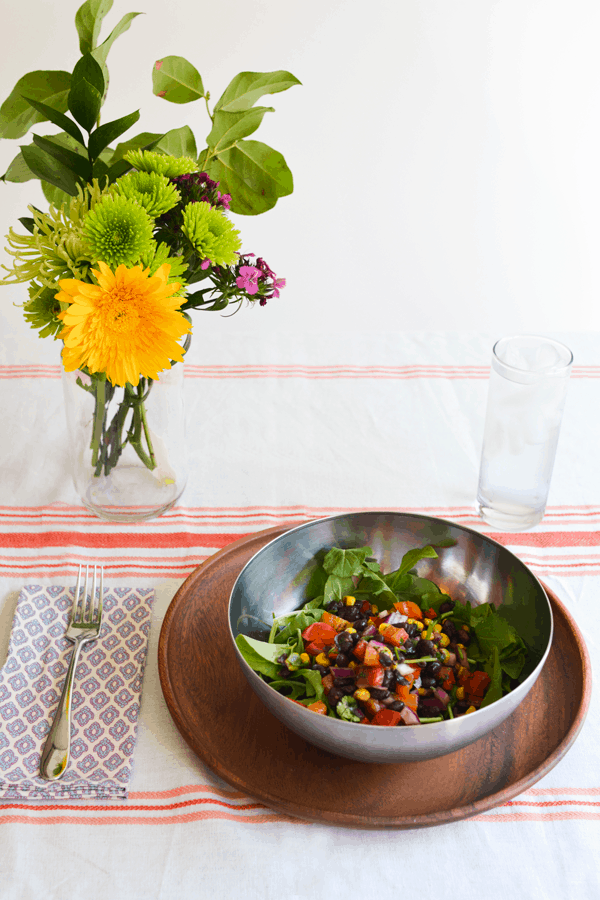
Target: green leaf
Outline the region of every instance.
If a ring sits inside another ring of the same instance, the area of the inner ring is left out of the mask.
[[[410,592],[411,585],[414,577],[407,573],[401,573],[397,570],[384,576],[384,579],[386,583],[394,593],[406,593]]]
[[[256,107],[250,110],[239,112],[231,112],[217,111],[214,116],[213,127],[206,140],[210,150],[220,152],[235,146],[238,141],[248,136],[258,129],[266,112],[274,112],[274,108]]]
[[[354,589],[354,583],[351,577],[340,577],[336,575],[330,575],[328,578],[324,588],[324,606],[334,600],[339,601],[345,596],[350,594]]]
[[[156,143],[154,149],[176,157],[188,157],[195,160],[197,155],[196,142],[193,133],[188,125],[182,127],[170,130]]]
[[[526,650],[522,647],[515,646],[507,656],[504,651],[501,656],[500,663],[502,670],[512,679],[518,679],[525,665],[527,657]]]
[[[75,17],[75,22],[79,37],[80,52],[83,54],[89,53],[96,48],[103,19],[113,6],[113,0],[87,0],[78,10]]]
[[[126,131],[139,120],[140,115],[139,110],[128,115],[100,126],[90,136],[88,148],[88,152],[92,160],[97,159],[102,151],[114,140]]]
[[[64,132],[68,133],[72,138],[85,147],[84,139],[82,134],[75,122],[60,112],[45,104],[30,98],[25,97],[28,103],[48,120],[62,128]]]
[[[37,177],[28,167],[24,159],[21,150],[10,164],[6,172],[2,177],[1,180],[6,182],[21,183],[34,179]]]
[[[293,193],[293,178],[282,154],[260,142],[252,141],[240,141],[235,147],[213,156],[203,168],[212,179],[219,182],[221,192],[232,194],[231,211],[246,215],[258,215],[272,208],[276,203],[278,198]]]
[[[516,641],[518,637],[514,629],[502,618],[496,614],[488,616],[475,625],[475,633],[483,654],[489,655],[495,647],[499,652]]]
[[[307,585],[305,595],[310,598],[311,602],[315,598],[323,597],[324,588],[328,575],[321,566],[314,569]]]
[[[33,135],[33,140],[35,145],[47,153],[85,181],[91,181],[92,170],[89,160],[67,148],[61,146],[55,142],[43,137],[37,135]]]
[[[238,634],[235,639],[238,648],[244,659],[253,670],[272,678],[276,677],[281,667],[275,660],[284,652],[287,652],[288,648],[286,644],[271,644],[253,639],[244,635]]]
[[[353,697],[345,696],[338,703],[336,707],[337,715],[342,719],[352,722],[360,722],[360,718],[354,714],[353,709],[356,709],[357,703]]]
[[[274,679],[276,680],[270,681],[271,687],[291,700],[296,700],[305,695],[306,693],[306,684],[303,682],[290,679]]]
[[[15,139],[23,136],[32,125],[47,120],[46,116],[34,109],[25,97],[44,102],[60,112],[66,112],[71,81],[70,73],[62,71],[47,71],[37,70],[27,74],[20,79],[0,108],[0,138]]]
[[[31,217],[20,217],[18,221],[22,224],[24,228],[32,234],[34,233],[35,220]]]
[[[73,70],[71,81],[71,88],[80,81],[84,81],[93,86],[100,95],[103,95],[105,88],[105,82],[101,66],[91,53],[85,53],[78,61]]]
[[[486,673],[490,676],[491,682],[482,701],[480,708],[483,708],[500,699],[503,695],[502,680],[502,670],[500,665],[498,649],[494,647],[489,659],[483,667]]]
[[[357,548],[345,550],[333,547],[327,554],[323,562],[323,568],[329,574],[338,576],[342,578],[346,578],[353,575],[361,575],[364,561],[366,557],[372,555],[372,549],[368,547]]]
[[[152,73],[153,93],[171,102],[181,104],[194,101],[204,96],[204,90],[201,77],[196,68],[183,57],[175,56],[168,56],[155,62]]]
[[[399,569],[397,570],[399,575],[409,572],[421,559],[428,558],[436,558],[439,556],[431,546],[427,546],[423,548],[415,548],[407,552],[403,557]]]
[[[128,30],[134,18],[143,13],[133,12],[125,14],[103,43],[92,51],[93,57],[100,65],[104,69],[109,51],[117,38]]]
[[[310,696],[314,696],[315,701],[324,701],[324,690],[321,679],[321,676],[318,670],[308,669],[300,669],[299,672],[306,680],[307,684],[307,692]]]
[[[74,196],[77,192],[78,180],[72,170],[35,145],[21,146],[21,151],[27,165],[37,177],[59,188],[66,193]]]
[[[85,80],[81,80],[74,84],[69,94],[69,109],[76,120],[88,133],[92,131],[94,125],[97,120],[102,104],[102,94],[90,83]]]
[[[231,82],[215,106],[215,111],[222,110],[229,112],[237,112],[251,108],[258,99],[266,94],[272,94],[286,90],[301,82],[290,73],[282,70],[264,73],[256,72],[241,72]]]
[[[384,580],[378,573],[367,570],[358,585],[358,592],[362,593],[364,592],[375,595],[377,599],[377,604],[380,610],[387,609],[397,600],[396,594],[391,590]]]
[[[45,181],[41,181],[41,186],[45,197],[49,204],[53,205],[56,209],[60,209],[64,204],[68,204],[71,199],[71,195]]]

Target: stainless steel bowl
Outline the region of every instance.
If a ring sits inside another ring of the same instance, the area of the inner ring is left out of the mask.
[[[356,724],[315,714],[290,701],[270,687],[248,666],[233,643],[246,680],[271,712],[284,724],[311,743],[340,756],[369,762],[394,763],[435,758],[462,748],[493,730],[517,708],[538,678],[551,646],[553,626],[550,604],[542,585],[528,568],[508,550],[491,539],[465,527],[430,516],[390,512],[365,512],[333,516],[298,526],[267,544],[246,564],[234,584],[229,603],[229,622],[232,642],[238,633],[266,640],[273,612],[277,617],[301,607],[305,601],[305,589],[315,566],[316,553],[334,547],[349,548],[369,545],[386,573],[398,568],[403,554],[411,548],[433,545],[439,558],[423,560],[416,566],[419,576],[430,578],[457,601],[475,604],[490,602],[503,609],[503,616],[510,622],[513,617],[519,622],[519,633],[533,656],[529,674],[515,690],[490,706],[454,720],[420,726],[402,727],[382,727]]]

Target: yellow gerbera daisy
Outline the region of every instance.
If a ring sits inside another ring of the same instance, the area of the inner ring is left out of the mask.
[[[92,270],[99,284],[95,285],[73,279],[59,280],[61,291],[55,299],[70,306],[59,314],[65,326],[59,335],[64,341],[62,356],[65,370],[70,372],[86,365],[91,373],[105,373],[112,384],[123,386],[128,382],[136,387],[140,376],[156,379],[160,370],[171,368],[171,361],[182,361],[184,352],[177,340],[191,331],[191,326],[179,309],[183,298],[175,296],[180,286],[177,282],[167,284],[170,267],[166,262],[150,277],[148,267],[118,265],[114,273],[104,262],[98,262],[98,271]]]

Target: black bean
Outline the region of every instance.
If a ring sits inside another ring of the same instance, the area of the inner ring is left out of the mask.
[[[360,607],[358,607],[354,606],[346,607],[344,617],[345,618],[350,621],[355,621],[361,617]]]
[[[283,666],[282,667],[278,673],[278,677],[281,678],[287,678],[292,674],[287,667]]]
[[[423,688],[430,688],[436,683],[436,679],[434,677],[423,675],[421,675],[421,684]]]
[[[317,663],[315,663],[310,667],[314,670],[318,671],[321,675],[321,676],[325,676],[328,672],[327,668]]]
[[[330,705],[334,708],[344,695],[344,692],[340,689],[334,686],[329,692],[327,696],[328,701]]]
[[[390,696],[390,692],[387,688],[381,687],[371,687],[371,685],[368,689],[370,694],[372,698],[380,700]]]
[[[326,604],[326,608],[330,613],[335,614],[336,614],[340,607],[340,605],[337,601],[333,600]]]
[[[391,684],[393,676],[393,671],[387,668],[384,672],[382,686],[383,687],[389,688]]]
[[[396,673],[396,684],[398,685],[407,686],[410,682],[404,677],[397,672]]]
[[[470,641],[470,634],[461,628],[457,632],[458,641],[464,645],[467,645]]]
[[[338,650],[344,653],[346,653],[352,649],[354,643],[352,639],[352,635],[346,632],[343,632],[336,634],[334,642]]]
[[[335,660],[335,667],[347,667],[350,661],[350,657],[345,654],[340,652],[337,656]]]
[[[354,685],[355,681],[354,677],[350,678],[340,678],[334,677],[334,683],[335,687],[342,688],[350,684]]]
[[[395,711],[402,711],[405,705],[403,701],[398,700],[394,700],[391,704],[388,705],[388,708]]]
[[[356,689],[356,687],[354,683],[350,684],[346,684],[342,686],[340,688],[345,695],[350,695],[354,693]]]
[[[404,662],[406,658],[404,652],[400,652],[396,654],[396,661],[399,663]]]
[[[415,648],[418,656],[429,656],[433,654],[434,650],[434,645],[432,641],[424,639],[420,639]]]
[[[393,655],[391,651],[387,648],[380,651],[378,655],[379,661],[384,666],[390,665],[393,661]]]
[[[403,626],[409,637],[414,637],[420,631],[415,623],[407,623]]]
[[[455,606],[455,601],[451,600],[443,602],[439,608],[439,614],[442,615],[447,612],[450,612]]]
[[[367,626],[369,622],[368,618],[362,617],[355,621],[354,626],[358,632],[362,632]]]

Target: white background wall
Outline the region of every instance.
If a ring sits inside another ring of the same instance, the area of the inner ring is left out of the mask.
[[[291,331],[481,330],[499,335],[513,331],[599,331],[600,159],[600,6],[593,0],[372,0],[370,4],[355,0],[174,0],[116,0],[101,37],[130,9],[145,11],[115,43],[109,57],[111,87],[103,115],[104,122],[141,108],[137,130],[161,131],[189,123],[201,147],[210,128],[202,103],[177,106],[152,96],[151,66],[159,56],[183,55],[196,65],[215,101],[238,71],[289,69],[304,85],[260,101],[276,108],[254,136],[282,151],[295,177],[295,192],[262,217],[237,217],[245,250],[261,254],[289,283],[281,299],[226,320],[217,314],[202,314],[196,328],[210,334]],[[4,100],[19,77],[32,69],[72,68],[79,56],[74,20],[78,0],[1,0],[0,99]],[[0,289],[2,327],[11,329],[27,356],[51,360],[58,348],[31,336],[11,303],[25,298],[22,287]],[[4,235],[30,202],[44,203],[36,181],[22,185],[0,184],[0,234]],[[0,166],[4,172],[21,142],[1,141]],[[54,127],[41,125],[36,132],[50,134]]]

